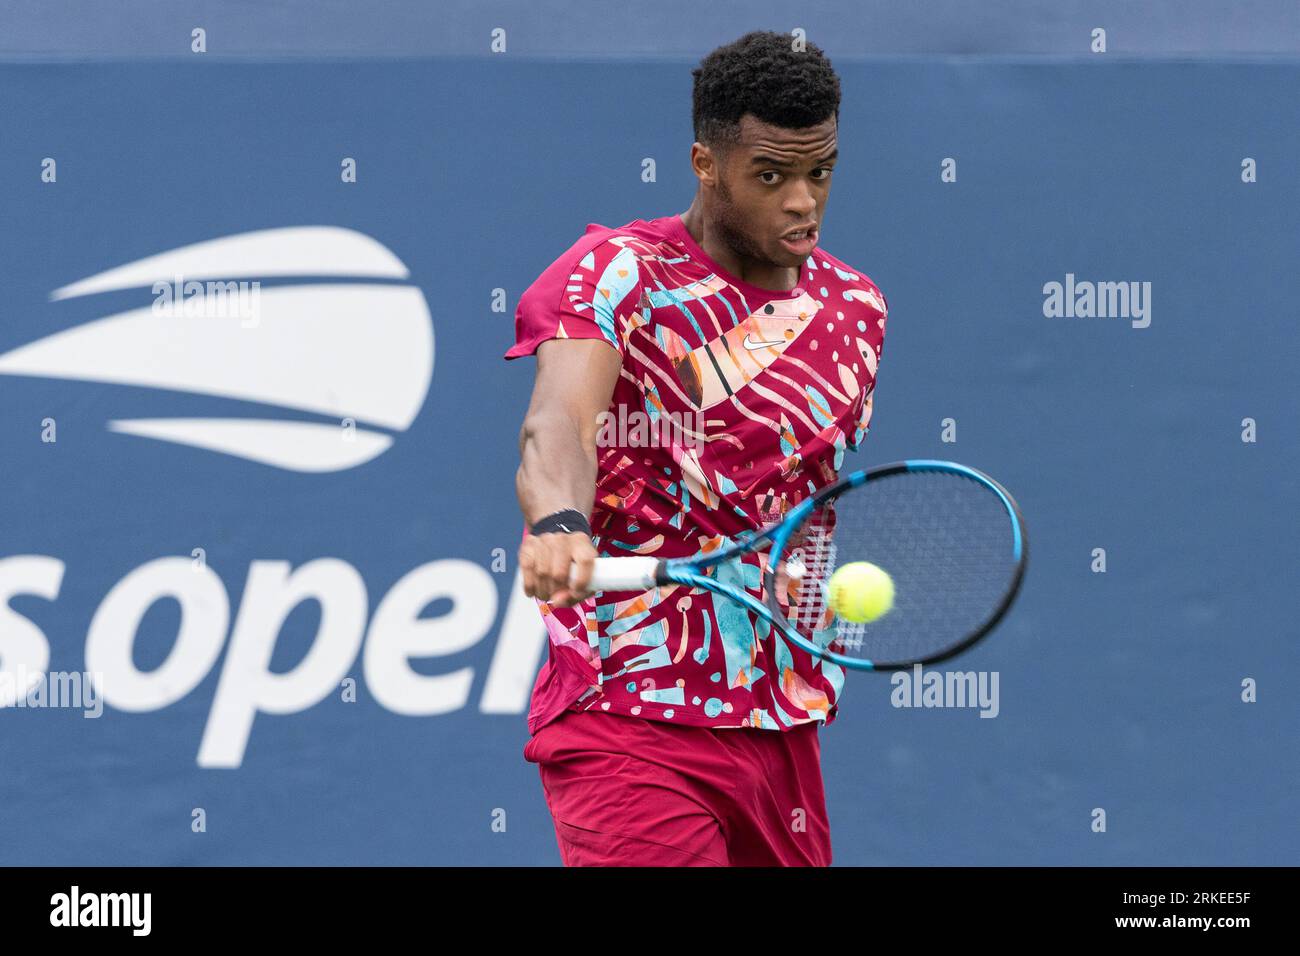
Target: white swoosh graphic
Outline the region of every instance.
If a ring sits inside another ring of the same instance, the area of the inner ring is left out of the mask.
[[[56,289],[49,298],[54,301],[115,290],[149,286],[158,281],[171,282],[178,274],[185,279],[296,276],[334,276],[408,279],[410,270],[389,250],[374,239],[356,231],[334,226],[305,226],[260,230],[192,244],[139,260]]]
[[[751,351],[779,346],[785,344],[784,340],[768,341],[760,341],[752,339],[752,335],[747,334],[742,343],[745,348]]]
[[[404,430],[411,424],[423,403],[432,376],[434,347],[431,318],[419,287],[375,284],[331,284],[278,287],[260,290],[258,325],[244,328],[239,318],[166,317],[144,308],[100,319],[50,336],[0,355],[0,373],[153,387],[253,401]]]
[[[389,448],[393,440],[389,435],[361,429],[346,429],[339,425],[256,419],[176,419],[117,420],[108,423],[111,431],[166,441],[233,455],[293,471],[319,473],[354,467],[371,460]]]

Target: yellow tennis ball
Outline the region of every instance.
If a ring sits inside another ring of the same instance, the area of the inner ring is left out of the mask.
[[[837,615],[846,620],[857,623],[869,622],[878,619],[892,608],[894,599],[894,584],[888,572],[869,562],[859,561],[847,564],[837,569],[830,578],[828,586],[830,605]]]

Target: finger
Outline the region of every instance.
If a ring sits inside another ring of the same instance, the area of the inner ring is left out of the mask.
[[[576,592],[586,592],[594,571],[595,551],[589,547],[580,550],[572,556],[572,561],[569,582],[570,587]]]
[[[557,535],[546,556],[547,576],[551,582],[553,591],[568,590],[568,581],[571,564],[570,555],[571,549],[567,541],[561,536]]]
[[[525,594],[530,597],[537,597],[537,577],[535,569],[535,555],[534,540],[530,537],[522,543],[519,552],[519,564],[522,575]]]
[[[554,572],[556,562],[555,553],[555,543],[547,539],[539,549],[536,560],[535,569],[539,589],[544,599],[549,603],[553,603],[555,594],[564,587],[564,581],[556,576]]]
[[[546,577],[545,550],[544,544],[539,540],[531,555],[531,561],[530,570],[533,582],[535,596],[542,600],[547,600],[552,589],[548,585]]]
[[[550,603],[557,588],[557,583],[553,581],[547,572],[546,555],[539,554],[537,563],[534,572],[535,576],[537,596],[541,599]]]
[[[533,597],[531,562],[526,542],[520,546],[518,553],[518,564],[524,591],[527,596]]]

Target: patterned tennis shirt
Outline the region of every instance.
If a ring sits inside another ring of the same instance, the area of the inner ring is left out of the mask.
[[[846,450],[857,450],[868,429],[888,303],[870,279],[819,248],[804,261],[797,286],[789,291],[765,290],[730,275],[708,257],[676,215],[609,228],[594,224],[524,292],[516,312],[516,341],[506,359],[530,355],[547,339],[601,339],[622,356],[622,370],[597,438],[597,485],[591,512],[593,541],[600,555],[677,558],[713,552],[738,536],[769,525],[809,494],[835,481]],[[808,721],[833,722],[844,677],[842,668],[805,652],[744,607],[701,589],[673,586],[638,592],[603,592],[570,609],[538,602],[549,637],[549,654],[533,688],[528,724],[532,735],[565,710],[592,710],[712,728],[746,727],[780,731]],[[719,579],[762,598],[763,552],[718,567]]]

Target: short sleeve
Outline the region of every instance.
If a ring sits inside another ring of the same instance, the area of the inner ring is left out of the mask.
[[[533,354],[542,342],[552,339],[596,339],[604,341],[623,354],[627,332],[639,322],[642,281],[638,258],[626,237],[617,236],[606,239],[574,256],[571,251],[557,260],[522,295],[516,313],[516,344],[504,354],[507,360]]]

